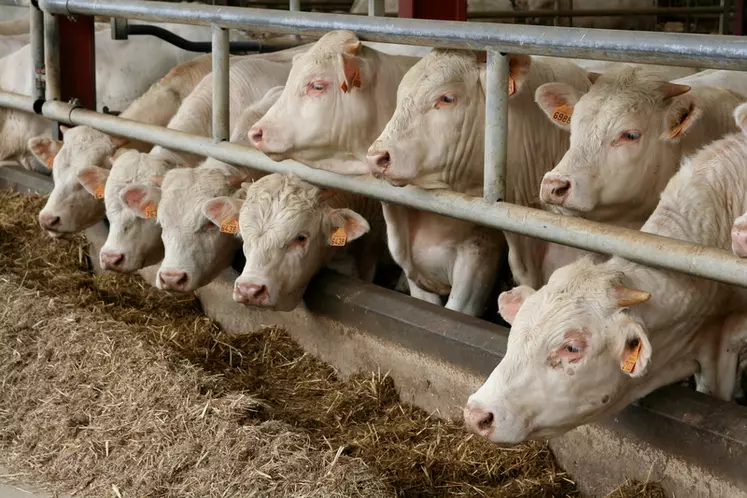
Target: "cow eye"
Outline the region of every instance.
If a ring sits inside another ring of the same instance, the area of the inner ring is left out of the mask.
[[[311,92],[316,93],[320,93],[324,92],[327,88],[328,84],[324,81],[318,80],[312,82],[308,85]]]
[[[309,234],[305,232],[303,232],[298,234],[294,240],[294,245],[298,246],[302,246],[305,245],[309,238]]]
[[[641,135],[641,132],[632,130],[629,130],[624,132],[620,135],[620,139],[623,141],[630,142],[636,142],[640,139]]]
[[[457,97],[452,94],[448,93],[439,97],[438,101],[436,103],[436,108],[439,108],[443,106],[448,106],[453,105],[457,102]]]
[[[568,353],[577,354],[581,352],[581,348],[572,344],[565,345],[565,349]]]

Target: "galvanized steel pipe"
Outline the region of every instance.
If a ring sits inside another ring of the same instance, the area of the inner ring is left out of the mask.
[[[747,288],[747,259],[741,259],[726,251],[669,238],[502,202],[489,204],[480,199],[448,191],[427,191],[412,187],[398,188],[373,178],[351,177],[311,168],[294,161],[275,162],[260,152],[237,143],[223,142],[215,145],[209,137],[200,137],[169,129],[105,115],[60,102],[46,102],[42,108],[43,116],[75,125],[86,125],[113,135],[124,136],[174,149],[205,156],[211,156],[221,161],[267,172],[292,173],[314,184],[348,191],[385,201],[464,220],[506,231],[520,233],[558,243],[606,254],[616,254],[636,262],[681,272]],[[32,108],[33,100],[28,97],[0,91],[0,105],[26,111]]]
[[[492,50],[487,50],[486,80],[486,99],[484,141],[484,200],[489,203],[506,199],[505,194],[507,170],[508,130],[508,99],[513,81],[510,76],[508,56]]]
[[[331,30],[347,29],[355,32],[364,40],[393,43],[401,43],[459,49],[483,50],[490,48],[506,53],[517,53],[602,60],[688,66],[721,69],[747,69],[747,41],[744,37],[726,36],[715,38],[701,35],[647,32],[636,32],[607,30],[483,23],[472,23],[332,14],[294,12],[228,7],[217,8],[206,5],[135,0],[40,0],[41,7],[48,12],[68,15],[73,14],[98,15],[205,25],[210,24],[233,28],[250,29],[279,34],[294,34],[300,31],[307,35],[322,35]]]
[[[58,21],[56,16],[48,13],[44,13],[45,45],[45,58],[46,66],[45,70],[46,84],[46,100],[59,100],[61,96],[60,83],[59,60],[59,30]]]
[[[301,1],[299,0],[289,0],[289,10],[292,11],[300,11],[301,9]]]
[[[30,42],[32,54],[33,66],[33,80],[34,82],[33,95],[36,100],[44,99],[46,94],[45,61],[44,15],[44,14],[39,8],[31,7],[29,10],[30,34]]]
[[[212,115],[213,121],[213,139],[215,143],[228,140],[230,135],[229,92],[230,81],[229,80],[229,30],[217,26],[213,26],[212,39],[212,70],[213,86],[212,90],[213,104]]]

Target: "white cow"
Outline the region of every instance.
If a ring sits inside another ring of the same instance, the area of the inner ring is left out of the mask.
[[[520,286],[499,296],[500,313],[512,326],[506,355],[485,383],[469,400],[464,415],[469,429],[496,442],[512,442],[553,437],[617,411],[655,389],[695,374],[698,390],[729,401],[739,391],[738,380],[745,365],[739,365],[739,354],[747,352],[747,291],[711,281],[673,272],[646,267],[617,257],[598,265],[584,259],[558,270],[539,291]],[[742,104],[734,113],[743,133],[731,135],[713,143],[687,161],[667,185],[654,212],[641,231],[726,249],[731,245],[728,227],[733,219],[747,208],[747,104]]]
[[[203,211],[218,227],[239,224],[246,264],[234,287],[234,301],[263,309],[290,311],[298,305],[310,280],[322,267],[327,266],[348,275],[372,281],[383,239],[383,225],[380,203],[374,200],[342,191],[323,190],[307,183],[292,175],[270,174],[251,184],[245,184],[246,198],[242,203],[234,198],[218,198],[205,204]]]
[[[397,109],[381,135],[370,148],[368,158],[371,172],[397,185],[411,184],[424,189],[447,189],[482,197],[484,179],[485,65],[477,60],[474,53],[440,50],[434,50],[407,73],[399,86]],[[469,223],[420,212],[402,206],[384,205],[389,247],[396,262],[405,269],[412,295],[439,304],[442,295],[450,295],[445,307],[475,315],[482,313],[494,282],[500,260],[502,238],[499,232]],[[535,90],[544,83],[557,80],[583,91],[591,85],[587,73],[570,61],[510,54],[509,64],[508,163],[506,201],[522,205],[535,205],[541,177],[562,157],[568,146],[568,134],[548,122],[533,100]],[[520,276],[527,272],[516,263],[523,256],[517,245],[522,237],[506,235],[509,242],[509,261],[514,274]]]
[[[334,31],[324,35],[309,51],[295,59],[283,93],[267,114],[252,127],[249,138],[254,146],[276,160],[291,158],[315,168],[346,174],[366,174],[368,170],[365,161],[366,149],[384,127],[394,111],[397,85],[405,73],[418,59],[409,57],[388,55],[362,45],[354,33],[347,31]]]
[[[179,168],[168,171],[162,180],[158,204],[158,222],[161,227],[161,236],[165,253],[155,281],[157,288],[174,291],[189,292],[209,283],[223,270],[230,266],[234,253],[241,249],[241,238],[231,229],[214,224],[203,213],[203,205],[213,199],[220,197],[243,198],[244,191],[240,189],[241,183],[258,180],[263,174],[259,172],[226,164],[209,157],[195,169]],[[269,91],[265,97],[242,113],[232,132],[231,141],[237,143],[248,143],[247,131],[267,110],[277,99],[282,91],[282,86]],[[142,185],[144,195],[150,187]],[[150,198],[158,199],[155,192]]]
[[[38,160],[52,168],[54,187],[39,217],[40,224],[50,235],[55,236],[82,231],[100,221],[105,214],[102,192],[112,163],[110,159],[120,147],[134,148],[141,151],[150,150],[151,145],[137,141],[112,136],[85,126],[79,126],[71,130],[63,126],[63,141],[58,141],[46,136],[36,137],[29,140],[28,149]],[[165,126],[177,111],[182,102],[211,70],[211,56],[197,58],[177,66],[128,107],[119,117],[144,123]]]
[[[631,14],[623,16],[574,17],[572,21],[573,27],[606,29],[629,29],[654,31],[656,27],[656,16],[636,16]],[[560,10],[569,11],[572,5],[573,10],[590,10],[599,9],[602,5],[606,8],[631,10],[657,7],[656,0],[614,0],[601,3],[597,0],[560,0]],[[555,0],[515,0],[516,10],[555,10]],[[530,17],[529,22],[533,24],[542,24],[551,25],[555,22],[553,17],[540,19]],[[571,26],[570,20],[566,17],[560,17],[559,26]]]
[[[570,60],[587,71],[597,73],[603,73],[620,69],[626,67],[639,67],[645,70],[649,74],[663,80],[669,81],[693,75],[699,72],[698,68],[687,67],[654,65],[648,64],[615,62],[583,59],[572,59]]]
[[[155,188],[147,190],[154,195],[140,195],[140,183],[148,187],[158,187],[151,177],[161,177],[172,168],[196,166],[199,156],[171,151],[157,145],[149,154],[138,153],[140,160],[129,159],[115,162],[109,175],[105,191],[106,214],[110,222],[109,236],[100,253],[102,267],[117,271],[129,272],[142,268],[142,264],[153,264],[162,258],[161,228],[154,220],[160,191]],[[230,122],[235,123],[243,110],[261,99],[272,88],[284,84],[290,68],[288,64],[253,58],[244,58],[230,66]],[[169,128],[196,135],[210,136],[212,129],[212,76],[208,75],[187,98],[169,124]],[[142,233],[131,228],[136,225],[143,226]],[[113,179],[116,185],[109,189]]]
[[[30,43],[29,36],[28,34],[18,34],[20,35],[4,36],[0,36],[0,57],[4,57],[19,50]]]
[[[184,51],[153,37],[133,37],[125,41],[112,40],[109,31],[97,31],[95,35],[96,55],[96,91],[98,108],[122,109],[126,107],[173,67],[194,57],[194,53]],[[25,167],[30,167],[32,158],[26,147],[30,138],[50,134],[51,122],[41,116],[10,109],[0,109],[0,127],[3,139],[0,143],[0,159],[18,159]],[[0,60],[0,90],[27,95],[31,95],[33,86],[31,49],[28,45]],[[192,40],[210,41],[211,32],[209,27],[189,26],[170,24],[156,24]]]
[[[736,129],[731,115],[735,107],[747,98],[730,90],[700,85],[704,81],[712,80],[715,74],[707,71],[703,80],[696,75],[672,82],[664,82],[639,68],[625,68],[600,75],[586,94],[560,83],[551,83],[538,88],[535,98],[550,119],[558,112],[571,117],[570,124],[554,121],[556,125],[571,131],[570,149],[556,167],[543,178],[540,199],[555,211],[636,228],[640,227],[656,206],[659,193],[677,170],[682,157],[693,153],[706,144]]]

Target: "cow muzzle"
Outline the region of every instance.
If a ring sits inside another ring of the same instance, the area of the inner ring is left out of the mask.
[[[562,206],[566,203],[572,193],[573,187],[572,178],[564,176],[549,175],[545,175],[541,183],[540,193],[540,197],[542,201],[548,204]]]
[[[271,307],[275,304],[271,299],[270,290],[267,284],[263,282],[245,281],[237,281],[234,286],[233,298],[236,302],[244,305],[260,307]]]

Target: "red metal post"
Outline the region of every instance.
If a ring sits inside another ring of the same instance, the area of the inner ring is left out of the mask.
[[[449,20],[466,21],[467,15],[467,0],[399,0],[399,17],[408,18],[414,18],[440,20]]]
[[[745,21],[747,21],[747,6],[744,0],[734,0],[734,14],[733,35],[743,35],[747,34],[746,30]]]
[[[96,110],[96,92],[94,18],[90,16],[78,16],[73,19],[63,16],[58,16],[59,28],[59,42],[60,98],[64,103],[76,97],[84,108]]]

